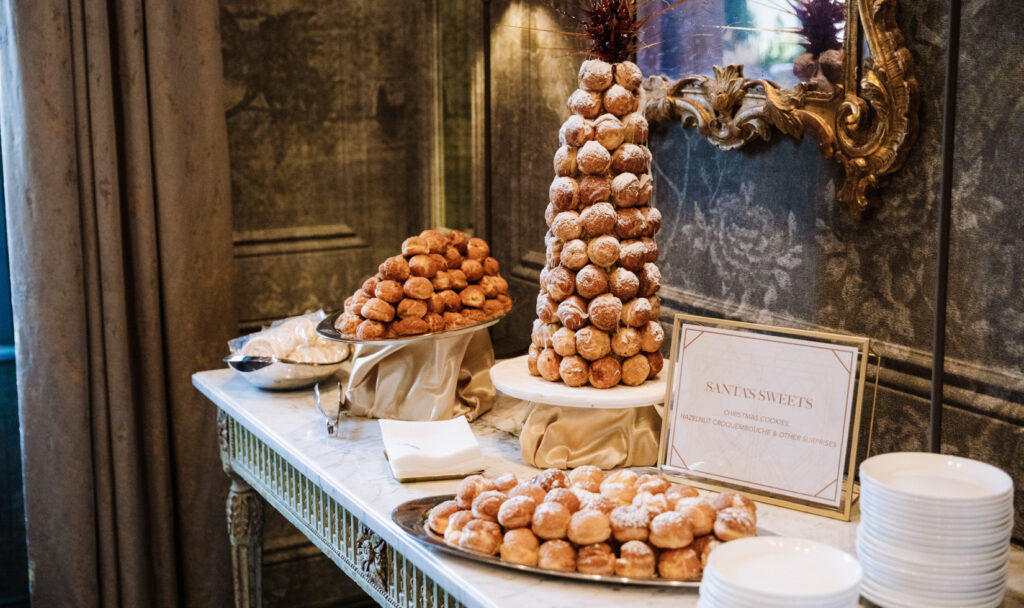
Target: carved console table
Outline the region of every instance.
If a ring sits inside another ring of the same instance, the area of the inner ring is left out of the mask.
[[[227,511],[233,558],[236,607],[259,607],[263,512],[266,504],[280,512],[383,607],[531,607],[594,608],[632,606],[685,608],[695,606],[698,598],[694,591],[611,586],[532,576],[437,554],[404,535],[390,520],[391,509],[407,500],[455,491],[456,481],[401,484],[393,479],[384,460],[377,421],[357,418],[343,419],[336,437],[328,437],[322,420],[314,409],[312,391],[266,393],[250,386],[227,369],[195,373],[192,383],[217,406],[223,466],[232,482]],[[760,504],[759,518],[763,526],[780,534],[812,538],[853,552],[855,525]],[[487,475],[513,472],[523,477],[534,470],[522,464],[518,439],[494,428],[501,415],[501,403],[494,411],[472,424],[487,459]],[[1024,552],[1014,548],[1008,597],[1024,598]]]

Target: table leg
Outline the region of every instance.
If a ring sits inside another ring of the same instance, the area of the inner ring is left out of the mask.
[[[233,476],[227,504],[227,514],[228,528],[232,551],[232,558],[235,604],[236,608],[258,608],[261,604],[261,578],[264,507],[262,499],[251,487],[238,477]]]
[[[231,547],[235,608],[260,608],[262,601],[262,550],[264,515],[264,504],[259,494],[232,470],[229,425],[229,416],[222,410],[217,410],[218,437],[222,466],[231,481],[226,507],[228,530]]]

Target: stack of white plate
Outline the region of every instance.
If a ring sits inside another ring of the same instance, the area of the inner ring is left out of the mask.
[[[798,608],[855,608],[858,604],[861,568],[856,559],[839,549],[809,540],[767,536],[740,539],[721,545],[711,553],[701,581],[698,608],[768,608],[775,607]]]
[[[1000,605],[1004,596],[1014,515],[1012,480],[1006,473],[991,465],[960,457],[927,453],[890,453],[866,459],[860,467],[861,494],[860,498],[861,518],[857,536],[858,556],[864,571],[862,595],[876,604],[889,608],[928,606],[936,608],[976,608]]]

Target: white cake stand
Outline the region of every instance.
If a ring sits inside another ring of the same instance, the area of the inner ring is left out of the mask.
[[[639,386],[634,387],[621,384],[609,389],[599,389],[588,386],[570,387],[561,382],[552,382],[530,374],[527,363],[528,354],[515,358],[502,361],[493,366],[490,373],[492,381],[496,389],[509,396],[537,403],[569,407],[609,409],[634,408],[645,407],[661,403],[665,400],[666,384],[664,374]]]

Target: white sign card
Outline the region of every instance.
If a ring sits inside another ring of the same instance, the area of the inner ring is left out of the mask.
[[[838,507],[842,497],[843,471],[857,386],[858,347],[690,324],[682,324],[674,360],[669,427],[663,459],[666,467],[690,472],[701,477],[794,499]]]

